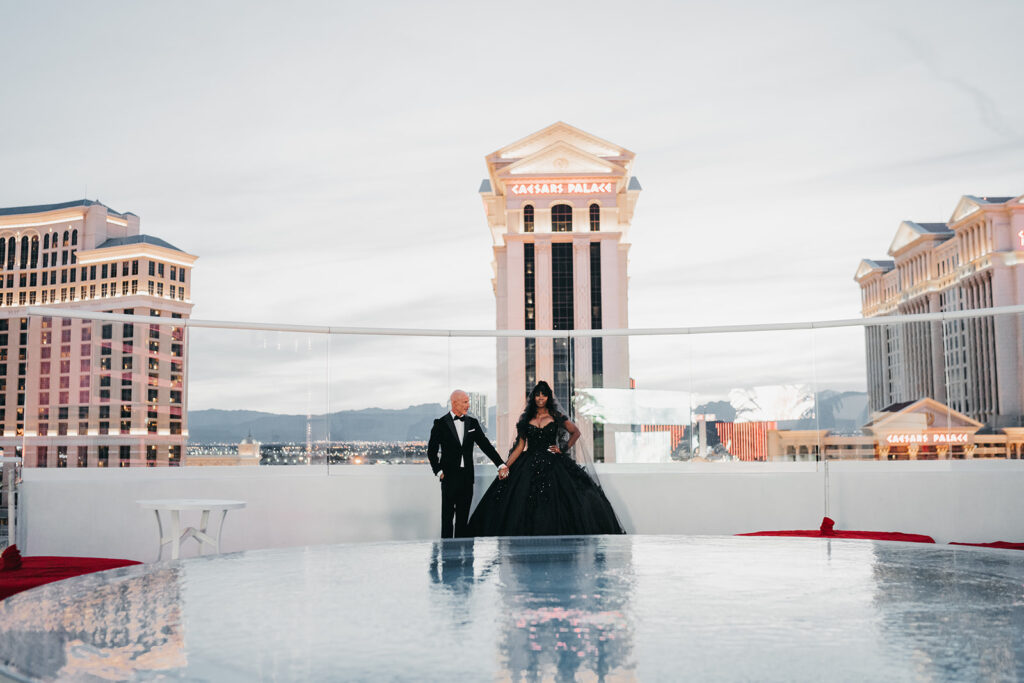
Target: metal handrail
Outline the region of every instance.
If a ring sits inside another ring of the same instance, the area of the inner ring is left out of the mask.
[[[940,322],[994,316],[1024,314],[1024,305],[1016,305],[957,311],[828,320],[685,327],[577,330],[497,330],[382,328],[348,326],[287,324],[157,317],[100,312],[73,308],[57,308],[42,306],[16,307],[0,311],[0,318],[39,316],[128,323],[170,325],[179,327],[225,329],[314,334],[437,337],[540,338],[698,335],[885,326],[925,322]]]

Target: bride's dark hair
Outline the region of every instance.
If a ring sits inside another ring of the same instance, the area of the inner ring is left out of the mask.
[[[547,397],[546,408],[558,426],[568,418],[562,411],[547,381],[539,381],[528,396],[527,402],[526,406],[517,423],[517,428],[525,428],[526,424],[532,421],[537,416],[537,408],[535,400],[536,396],[543,395]]]

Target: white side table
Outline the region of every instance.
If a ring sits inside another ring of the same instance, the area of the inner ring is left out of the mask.
[[[199,554],[202,555],[204,546],[212,547],[216,553],[220,553],[220,540],[224,522],[228,510],[243,509],[248,503],[238,500],[200,499],[158,499],[136,501],[142,508],[154,510],[158,525],[159,538],[158,562],[161,558],[164,545],[171,543],[171,559],[178,559],[180,555],[180,544],[190,538],[194,538],[199,544]],[[181,512],[188,510],[202,510],[199,528],[188,527],[183,530],[181,524]],[[221,511],[221,516],[216,536],[211,536],[207,532],[211,511]],[[165,537],[160,512],[164,510],[170,514],[170,526],[169,535]]]

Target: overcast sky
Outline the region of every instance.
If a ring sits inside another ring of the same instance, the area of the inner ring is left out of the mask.
[[[946,221],[962,194],[1016,195],[1023,192],[1024,98],[1019,33],[1024,15],[1022,2],[807,2],[629,3],[60,2],[0,0],[0,207],[91,198],[140,216],[142,229],[198,256],[192,287],[196,318],[393,327],[494,328],[490,240],[477,191],[487,153],[560,119],[636,152],[635,173],[643,186],[632,229],[630,323],[635,328],[856,317],[860,293],[852,277],[861,257],[884,257],[900,220]],[[193,338],[192,408],[240,407],[319,412],[327,352],[322,340],[221,333]],[[332,408],[415,403],[462,380],[479,384],[493,360],[493,343],[465,342],[476,350],[466,357],[437,339],[417,344],[395,367],[422,368],[431,380],[388,385],[384,370],[370,388],[355,368],[387,365],[365,340],[332,344]],[[823,340],[772,338],[769,347],[815,349],[806,371],[827,384],[864,384],[860,331]],[[275,356],[280,382],[295,381],[289,353],[307,364],[306,398],[280,398],[281,382],[257,391],[236,380],[253,372],[237,352],[234,370],[223,352],[242,348]],[[680,388],[682,365],[667,370],[665,352],[681,358],[682,345],[633,344],[633,373],[644,388]],[[750,356],[729,369],[733,386],[781,380],[776,356],[757,356],[747,339]],[[684,348],[698,367],[721,343],[702,340]],[[358,391],[336,388],[340,368],[349,366]]]

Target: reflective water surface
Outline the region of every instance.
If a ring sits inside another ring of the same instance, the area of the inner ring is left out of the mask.
[[[1024,553],[931,545],[797,538],[629,536],[489,539],[350,545],[258,551],[123,568],[45,586],[0,602],[0,671],[21,680],[177,680],[210,681],[369,679],[654,680],[708,678],[731,680],[1024,679]]]

